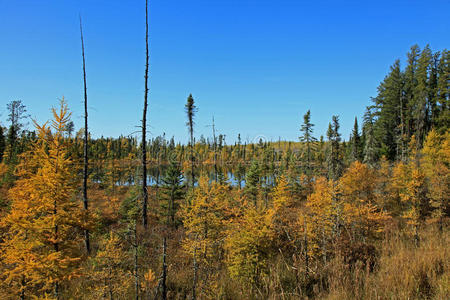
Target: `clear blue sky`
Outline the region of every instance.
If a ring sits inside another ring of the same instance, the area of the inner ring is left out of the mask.
[[[333,113],[340,116],[343,135],[347,139],[355,116],[360,117],[379,83],[387,73],[391,64],[399,57],[403,63],[407,51],[415,42],[422,47],[429,43],[433,51],[450,47],[450,1],[416,0],[395,1],[194,0],[188,1],[150,0],[150,87],[149,122],[152,135],[174,135],[177,140],[186,141],[184,105],[188,94],[192,93],[199,108],[195,135],[210,135],[211,116],[215,116],[217,128],[232,142],[240,132],[243,139],[252,141],[258,134],[274,140],[281,139],[297,140],[302,115],[310,108],[316,136],[324,134]],[[143,101],[144,52],[144,1],[102,0],[57,1],[43,0],[0,0],[0,121],[6,125],[6,102],[20,98],[26,105],[30,114],[40,122],[50,118],[49,108],[57,104],[60,97],[65,96],[72,110],[77,131],[82,125],[82,82],[78,14],[83,16],[87,61],[90,128],[94,136],[114,136],[133,133],[139,123]]]

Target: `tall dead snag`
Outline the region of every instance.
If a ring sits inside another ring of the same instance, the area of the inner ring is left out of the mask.
[[[162,300],[167,300],[167,282],[166,284],[167,278],[167,265],[166,261],[167,251],[167,246],[166,237],[164,237],[163,240],[163,263],[162,282]]]
[[[148,190],[147,192],[147,163],[146,140],[146,120],[147,116],[148,96],[148,77],[149,61],[148,38],[148,0],[146,0],[145,8],[146,24],[146,54],[145,79],[145,86],[144,103],[142,123],[142,176],[142,182],[143,204],[142,216],[143,225],[146,229],[148,223],[147,216]]]
[[[86,71],[85,64],[85,54],[83,34],[82,27],[82,21],[80,15],[80,31],[81,39],[82,55],[83,71],[84,93],[84,134],[83,147],[84,151],[83,155],[84,159],[83,168],[83,189],[82,187],[84,209],[88,214],[88,202],[87,191],[88,169],[88,118],[87,103],[88,99],[87,94]],[[89,230],[85,228],[85,244],[87,252],[90,253],[90,247]]]

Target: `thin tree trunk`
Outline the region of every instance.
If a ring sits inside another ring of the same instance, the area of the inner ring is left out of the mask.
[[[166,251],[167,246],[166,237],[164,237],[163,240],[163,264],[162,283],[162,298],[163,300],[167,300],[167,288],[166,284],[167,276],[167,269],[166,258],[167,254]]]
[[[148,96],[148,78],[149,60],[148,37],[148,0],[146,0],[145,12],[146,18],[146,58],[145,77],[144,75],[145,81],[144,106],[143,112],[142,125],[142,181],[143,205],[142,216],[144,228],[146,228],[148,223],[147,214],[148,191],[147,190],[147,163],[146,140],[146,120],[147,116]]]
[[[304,235],[305,253],[305,276],[308,277],[309,267],[309,260],[308,247],[307,230],[307,223],[305,219],[304,222],[305,233]]]
[[[138,252],[137,233],[137,222],[135,222],[134,227],[134,241],[133,245],[134,249],[134,267],[135,287],[135,299],[138,300],[139,300],[139,286],[138,267]]]
[[[217,172],[218,174],[217,165],[217,153],[216,148],[217,148],[216,144],[215,127],[214,116],[212,119],[213,141],[213,145],[214,157],[214,166],[215,178],[215,182],[217,182]]]
[[[198,266],[197,268],[196,253],[196,248],[197,250],[196,246],[194,249],[193,260],[193,265],[194,273],[193,277],[192,294],[192,300],[196,300],[196,294],[197,276],[197,272]]]
[[[84,208],[87,215],[88,212],[88,202],[87,191],[88,169],[88,121],[87,100],[88,102],[87,93],[86,73],[85,62],[85,55],[83,34],[81,16],[80,17],[80,30],[82,51],[83,71],[84,93],[84,134],[83,147],[84,151],[83,155],[84,159],[83,168],[83,200]],[[90,244],[89,233],[88,229],[85,229],[85,244],[87,252],[90,253]]]

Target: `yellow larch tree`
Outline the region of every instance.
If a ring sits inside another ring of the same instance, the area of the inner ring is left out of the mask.
[[[423,220],[425,215],[425,209],[428,200],[426,197],[426,179],[424,171],[418,162],[419,155],[414,146],[415,140],[413,136],[410,147],[411,157],[408,163],[399,162],[393,168],[391,184],[392,196],[397,197],[400,201],[402,205],[402,216],[413,230],[412,230],[416,244],[418,244],[419,240],[418,231],[420,224]]]
[[[202,287],[202,292],[207,293],[214,290],[217,282],[211,275],[217,275],[216,270],[220,267],[220,263],[223,252],[223,246],[225,235],[225,224],[227,196],[227,185],[214,182],[210,183],[208,177],[203,175],[199,178],[198,187],[193,191],[192,200],[181,207],[182,212],[183,224],[186,230],[186,236],[183,242],[183,246],[186,252],[192,256],[194,263],[194,273],[195,281],[200,279],[199,283]],[[193,289],[197,288],[195,283]],[[197,270],[201,270],[199,275]]]
[[[130,266],[132,265],[132,259],[130,253],[124,249],[123,245],[124,241],[120,238],[118,234],[111,231],[108,237],[101,241],[99,250],[90,262],[91,269],[88,277],[92,288],[90,297],[95,298],[105,297],[107,295],[109,299],[113,299],[117,298],[121,299],[126,298],[128,291],[132,285],[133,279],[133,274]]]
[[[271,194],[272,202],[267,211],[267,216],[271,225],[271,227],[276,235],[282,249],[291,246],[295,246],[295,229],[298,216],[297,214],[297,210],[293,208],[294,201],[290,186],[287,178],[285,175],[281,175],[277,180],[277,184]]]
[[[428,134],[425,140],[422,152],[422,166],[427,179],[428,189],[428,196],[430,200],[430,203],[434,210],[432,214],[432,221],[437,222],[441,231],[443,227],[443,221],[445,214],[449,207],[450,191],[450,133],[448,130],[444,135],[439,135],[436,130],[432,129]]]
[[[343,202],[343,213],[344,225],[349,233],[352,240],[362,239],[364,242],[368,239],[376,239],[383,230],[385,223],[389,219],[388,215],[379,209],[376,204],[377,175],[375,170],[364,164],[358,161],[354,161],[343,175],[340,180],[341,201]]]
[[[266,209],[249,206],[242,217],[236,220],[231,224],[227,233],[225,244],[227,268],[231,276],[241,282],[244,286],[252,288],[258,288],[262,282],[262,278],[269,273],[268,263],[273,253],[272,248],[275,235],[270,220],[267,216]]]
[[[327,246],[333,235],[333,229],[337,215],[336,203],[333,200],[337,192],[336,185],[331,180],[330,182],[324,177],[318,177],[313,186],[313,193],[308,196],[306,204],[306,208],[304,214],[299,215],[299,227],[308,241],[308,256],[315,258],[322,258],[325,262],[327,259],[327,254],[330,250]]]
[[[41,126],[35,123],[38,133],[38,138],[33,144],[30,151],[24,153],[17,168],[17,174],[19,178],[8,194],[11,201],[11,210],[1,223],[8,230],[1,243],[1,258],[4,269],[2,276],[4,283],[13,287],[13,298],[19,297],[24,298],[26,294],[41,296],[51,293],[55,299],[61,299],[64,292],[65,283],[78,274],[78,267],[81,257],[79,251],[81,219],[82,219],[80,207],[74,196],[76,186],[73,161],[67,155],[65,129],[71,115],[63,99],[59,110],[52,109],[54,119],[49,127],[46,123]]]

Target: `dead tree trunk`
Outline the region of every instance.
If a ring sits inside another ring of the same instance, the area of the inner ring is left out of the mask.
[[[88,99],[87,94],[86,71],[85,64],[85,55],[83,34],[81,16],[80,17],[80,31],[81,39],[82,55],[83,71],[84,93],[84,134],[83,147],[84,151],[83,155],[84,159],[83,166],[83,185],[82,189],[83,197],[83,204],[87,216],[88,210],[87,183],[88,177],[88,118],[87,103]],[[85,244],[88,255],[90,252],[90,247],[89,230],[85,228]]]
[[[163,300],[167,300],[167,287],[166,283],[167,279],[167,266],[166,262],[167,250],[167,246],[166,237],[164,237],[163,240],[163,263],[162,282],[162,298]]]
[[[149,64],[148,29],[148,0],[146,0],[145,10],[146,22],[146,53],[145,76],[145,84],[144,103],[142,123],[142,185],[143,200],[142,219],[144,228],[146,228],[148,223],[147,212],[148,195],[147,186],[147,162],[146,139],[146,126],[148,99],[148,74]]]

